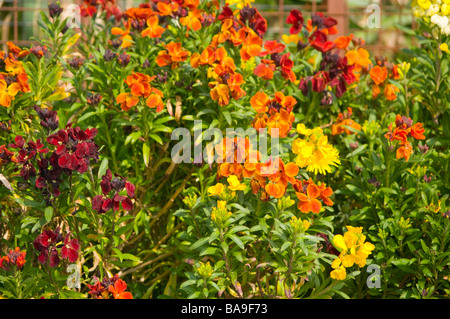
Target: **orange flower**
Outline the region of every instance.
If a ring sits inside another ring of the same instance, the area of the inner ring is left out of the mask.
[[[426,137],[422,134],[426,131],[425,130],[422,123],[415,123],[411,128],[410,135],[414,138],[420,140],[424,140]]]
[[[146,105],[151,108],[156,108],[156,112],[161,112],[164,107],[163,100],[162,102],[163,93],[159,90],[155,88],[152,88],[152,92],[148,97],[146,101]]]
[[[273,61],[263,59],[262,62],[264,63],[260,63],[254,70],[254,74],[257,76],[262,78],[266,80],[269,80],[273,78],[274,70],[275,72],[276,67]]]
[[[222,106],[228,105],[229,103],[230,98],[229,94],[230,90],[227,84],[217,84],[210,92],[211,97],[214,101],[218,101],[219,105]]]
[[[401,146],[397,149],[396,154],[396,159],[405,158],[406,162],[408,161],[413,151],[412,150],[412,145],[410,142],[406,141],[405,143],[401,143]]]
[[[394,101],[397,97],[397,92],[399,92],[399,91],[398,87],[393,84],[387,84],[385,87],[384,91],[384,95],[388,101]]]
[[[108,289],[112,294],[114,299],[133,299],[132,294],[129,292],[124,291],[127,289],[127,285],[123,280],[119,279],[114,283],[114,286],[110,285]]]
[[[268,104],[270,103],[270,99],[268,95],[266,93],[262,92],[257,92],[250,100],[250,104],[254,110],[258,113],[266,113],[268,110]]]
[[[317,199],[320,195],[321,194],[320,190],[318,186],[312,183],[308,185],[306,190],[306,194],[300,192],[296,192],[297,197],[299,200],[298,204],[298,208],[302,213],[306,213],[313,212],[314,214],[318,214],[321,210],[322,206],[321,202]]]
[[[160,16],[167,16],[171,14],[172,14],[172,12],[177,10],[178,8],[178,4],[174,2],[167,4],[163,2],[158,2],[157,4],[157,8]]]
[[[281,185],[277,183],[268,183],[265,187],[265,191],[271,196],[277,198],[281,198],[284,196],[286,189]]]
[[[192,67],[197,69],[199,65],[213,65],[213,64],[216,60],[216,53],[213,47],[209,46],[207,48],[203,50],[201,54],[197,52],[194,53],[191,57],[190,62]]]
[[[182,47],[180,42],[171,42],[164,46],[166,50],[160,51],[157,56],[156,61],[157,65],[162,67],[171,64],[172,69],[178,67],[179,62],[184,62],[191,53]]]
[[[336,47],[340,49],[347,49],[349,45],[353,38],[353,34],[349,35],[351,36],[342,36],[334,40],[335,44],[336,42]]]
[[[347,52],[345,56],[346,56],[348,61],[348,65],[355,65],[354,72],[359,72],[364,68],[371,64],[368,51],[362,48],[357,49],[359,50],[351,50]]]
[[[245,41],[242,46],[240,53],[241,58],[244,62],[248,60],[253,57],[255,57],[259,55],[262,49],[262,45],[263,41],[260,37],[253,32],[254,33],[248,34],[248,35]]]
[[[162,34],[165,30],[166,29],[160,26],[159,25],[159,20],[157,16],[152,16],[147,19],[147,28],[142,31],[141,34],[144,37],[149,36],[147,37],[154,38],[160,38]]]
[[[116,98],[116,102],[121,105],[120,106],[123,111],[128,111],[133,107],[139,103],[139,98],[135,97],[130,93],[120,93]]]
[[[125,22],[126,29],[124,30],[118,27],[113,27],[111,30],[111,34],[116,35],[120,35],[119,39],[122,40],[121,48],[126,48],[130,47],[133,43],[132,37],[128,34],[130,34],[130,30],[131,24]]]
[[[387,68],[385,67],[375,66],[375,67],[371,69],[369,73],[370,75],[370,76],[377,86],[383,83],[387,78]]]
[[[202,25],[200,20],[201,18],[201,11],[197,9],[188,12],[188,16],[180,18],[180,23],[184,26],[186,26],[188,30],[190,30],[197,31],[201,29]]]
[[[10,107],[11,103],[15,98],[15,97],[20,90],[21,90],[21,85],[16,82],[14,82],[8,85],[6,81],[4,79],[0,79],[0,105],[7,107]]]

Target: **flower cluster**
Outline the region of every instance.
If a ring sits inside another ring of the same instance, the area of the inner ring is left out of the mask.
[[[424,140],[426,137],[423,135],[425,131],[421,122],[413,123],[413,119],[397,114],[395,121],[395,128],[393,128],[392,122],[389,126],[389,131],[384,135],[389,142],[398,141],[399,145],[396,151],[396,159],[404,158],[407,162],[413,152],[412,144],[408,140],[408,136],[418,140]]]
[[[413,9],[413,14],[417,17],[427,17],[432,24],[437,25],[440,29],[441,33],[448,35],[450,34],[450,1],[446,0],[417,0],[417,5]]]
[[[226,206],[227,202],[225,201],[220,200],[218,201],[217,202],[217,207],[213,207],[210,218],[214,223],[220,227],[224,225],[227,220],[232,216],[231,212],[227,210]]]
[[[0,105],[6,107],[10,107],[11,103],[20,92],[25,93],[30,92],[30,88],[28,84],[28,77],[23,67],[22,62],[18,59],[25,57],[30,54],[30,50],[24,50],[18,47],[11,42],[8,42],[8,53],[0,50]]]
[[[127,111],[138,104],[141,98],[146,99],[146,105],[150,108],[156,108],[156,112],[161,112],[164,107],[162,99],[164,94],[158,89],[151,86],[151,83],[156,76],[149,77],[151,76],[138,72],[134,72],[126,78],[125,81],[131,92],[120,93],[116,98],[116,102],[120,105],[122,110]]]
[[[361,131],[361,125],[357,123],[351,119],[350,118],[352,114],[352,108],[348,107],[346,112],[342,113],[339,113],[337,118],[336,118],[335,122],[332,126],[332,135],[337,135],[341,134],[345,132],[347,135],[356,134],[358,134],[348,128],[351,128],[357,131]]]
[[[161,67],[169,65],[173,69],[177,68],[180,62],[186,61],[191,52],[182,47],[181,42],[171,42],[163,46],[165,50],[160,51],[157,56],[155,61],[157,65]]]
[[[293,108],[297,103],[296,99],[291,96],[286,96],[281,92],[276,92],[274,98],[270,99],[268,95],[264,92],[258,92],[250,99],[250,103],[253,109],[258,113],[252,123],[253,127],[257,130],[267,128],[269,133],[272,137],[276,136],[281,138],[286,137],[292,128],[292,125],[295,120],[295,114],[292,112]]]
[[[113,178],[111,170],[107,168],[106,173],[103,177],[102,175],[102,180],[100,184],[102,191],[102,195],[95,196],[92,200],[92,208],[99,213],[103,213],[107,212],[112,209],[116,211],[120,210],[120,206],[127,211],[133,209],[133,204],[131,198],[135,197],[135,186],[124,178],[117,174],[116,173],[114,178]],[[125,189],[126,190],[127,196],[120,195],[120,192]]]
[[[21,270],[25,264],[26,261],[25,256],[26,258],[26,253],[25,251],[21,251],[19,247],[17,247],[13,250],[11,248],[7,255],[0,257],[0,268],[5,270],[9,270],[14,266],[17,270]]]
[[[365,267],[367,258],[376,247],[371,243],[366,241],[366,236],[362,232],[362,227],[346,226],[347,230],[343,235],[338,234],[334,236],[333,241],[334,245],[340,252],[338,257],[333,261],[332,266],[333,270],[330,274],[331,278],[339,280],[344,280],[346,277],[346,268],[352,267],[355,264],[361,267]]]
[[[133,299],[131,292],[126,291],[127,285],[123,280],[119,278],[118,274],[117,274],[111,278],[104,277],[102,281],[94,276],[95,281],[96,280],[95,284],[91,285],[89,284],[87,285],[90,290],[88,293],[95,299]]]
[[[393,84],[388,82],[387,80],[390,79],[396,80],[400,79],[399,66],[389,62],[385,59],[378,59],[375,66],[371,67],[369,72],[370,78],[373,82],[372,88],[372,92],[373,98],[376,98],[382,90],[385,97],[388,101],[394,101],[397,97],[397,93],[399,92],[399,88]]]
[[[44,230],[33,242],[34,247],[40,254],[38,258],[38,261],[43,264],[48,263],[50,267],[57,267],[60,262],[60,257],[67,260],[72,263],[76,261],[78,258],[80,246],[77,238],[71,239],[71,234],[68,234],[64,237],[60,232],[59,226],[55,231],[48,229]]]
[[[292,152],[297,155],[295,161],[300,168],[305,168],[306,166],[307,171],[316,173],[324,174],[331,172],[331,166],[336,166],[340,163],[338,151],[333,146],[328,143],[328,137],[323,134],[323,129],[319,127],[312,129],[307,129],[304,124],[300,124],[296,127],[298,133],[305,136],[304,138],[297,138],[292,145]]]
[[[312,212],[317,215],[322,209],[322,202],[327,206],[331,206],[335,203],[329,198],[333,193],[332,187],[328,187],[323,183],[316,185],[310,178],[309,180],[303,181],[297,180],[294,186],[298,200],[297,208],[303,213],[307,213]],[[319,199],[323,201],[319,201]]]

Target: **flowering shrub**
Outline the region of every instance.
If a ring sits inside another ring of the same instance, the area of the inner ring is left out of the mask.
[[[85,23],[75,30],[62,15],[64,8],[52,2],[38,24],[46,36],[30,48],[20,48],[9,42],[7,52],[0,52],[0,134],[1,225],[0,294],[7,298],[91,298],[96,299],[205,298],[448,298],[450,291],[449,275],[450,215],[448,207],[450,119],[447,76],[450,59],[448,45],[448,4],[437,1],[417,1],[415,8],[419,29],[403,31],[420,39],[420,47],[410,49],[411,58],[404,62],[371,56],[363,39],[340,33],[337,21],[318,12],[309,17],[293,8],[285,22],[289,32],[274,40],[267,35],[268,23],[251,1],[153,1],[131,8],[120,8],[114,0],[85,1],[79,9]]]

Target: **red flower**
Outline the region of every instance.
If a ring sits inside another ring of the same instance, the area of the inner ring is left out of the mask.
[[[328,41],[327,39],[327,35],[323,32],[319,30],[317,30],[309,37],[309,41],[312,47],[313,47],[317,50],[323,53],[327,52],[333,49],[336,45],[333,41]]]
[[[71,241],[69,236],[66,236],[65,240],[64,241],[64,245],[61,249],[61,257],[68,260],[73,263],[74,262],[78,259],[78,251],[80,247],[80,246],[77,239],[72,239]]]
[[[287,25],[288,24],[292,24],[292,26],[289,30],[290,34],[298,34],[301,30],[303,25],[304,19],[300,11],[296,9],[292,9],[290,13],[286,20]]]
[[[114,283],[114,286],[111,285],[109,286],[109,290],[112,294],[114,299],[133,299],[132,295],[130,292],[126,292],[127,286],[125,282],[123,280],[119,279]]]

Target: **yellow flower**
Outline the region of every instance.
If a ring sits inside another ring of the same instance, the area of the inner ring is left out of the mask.
[[[207,263],[200,262],[200,266],[197,268],[197,272],[203,277],[206,278],[210,277],[213,273],[213,268],[210,264],[210,262],[205,262]]]
[[[208,188],[209,197],[210,196],[219,196],[223,193],[224,189],[224,185],[221,183],[217,183],[217,184]]]
[[[300,124],[296,127],[299,134],[306,135],[306,139],[297,139],[293,141],[292,148],[292,152],[297,155],[295,162],[301,168],[306,167],[307,171],[317,173],[325,174],[331,172],[331,166],[338,166],[340,163],[338,151],[332,145],[328,144],[328,140],[327,136],[323,135],[323,130],[319,127],[312,129],[307,129],[304,124]]]
[[[282,37],[283,42],[286,44],[294,43],[297,44],[299,42],[300,38],[298,34],[294,34],[290,35],[283,34]]]
[[[333,243],[340,252],[339,257],[333,261],[332,266],[333,270],[330,274],[331,277],[335,279],[345,279],[345,268],[351,267],[355,264],[361,267],[365,267],[367,258],[376,247],[370,242],[365,242],[366,236],[362,232],[362,227],[347,226],[347,231],[342,235],[339,234],[334,236]]]
[[[241,183],[237,177],[236,175],[232,175],[227,178],[228,185],[229,184],[228,188],[233,191],[244,190],[246,187],[246,185]]]
[[[448,54],[450,53],[449,47],[448,47],[447,43],[442,43],[440,46],[440,50]]]
[[[6,81],[2,79],[0,79],[0,105],[7,107],[10,107],[11,101],[15,99],[15,97],[22,87],[16,82],[11,83],[8,87],[8,85]]]
[[[427,10],[431,5],[431,1],[429,0],[418,0],[418,4],[422,9]]]

